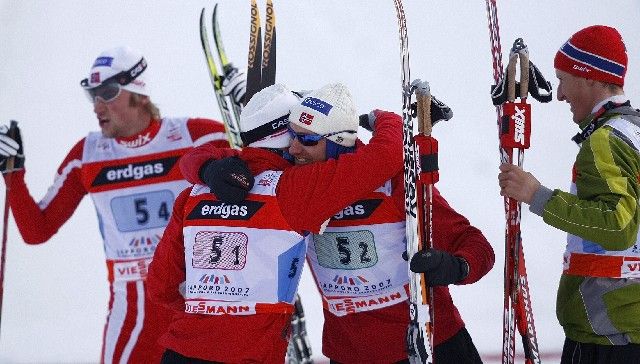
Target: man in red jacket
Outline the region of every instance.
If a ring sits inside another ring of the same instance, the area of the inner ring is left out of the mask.
[[[53,184],[39,203],[32,198],[25,183],[24,155],[19,129],[13,139],[6,132],[0,135],[0,166],[9,189],[9,203],[19,230],[26,244],[40,244],[52,237],[71,216],[84,196],[88,194],[92,197],[98,215],[106,259],[110,289],[107,320],[105,324],[100,362],[105,363],[146,363],[159,362],[164,349],[157,344],[157,339],[167,328],[171,315],[170,311],[146,299],[145,284],[148,266],[169,219],[175,197],[189,184],[184,180],[177,165],[178,159],[195,145],[209,142],[221,147],[227,146],[223,124],[212,120],[196,118],[162,118],[158,109],[151,100],[146,75],[147,62],[138,52],[126,47],[117,47],[103,52],[96,58],[87,77],[81,83],[91,101],[101,131],[91,133],[74,145],[58,169]],[[7,156],[15,156],[15,163],[12,169],[7,169]]]
[[[241,151],[218,148],[210,144],[194,153],[195,160],[203,156],[208,160],[214,155],[218,161],[208,161],[202,172],[206,180],[217,175],[224,186],[215,183],[210,187],[198,185],[184,191],[176,201],[172,218],[158,247],[147,279],[150,298],[174,310],[173,320],[160,343],[167,348],[162,363],[185,363],[190,361],[283,363],[294,299],[307,247],[306,231],[320,232],[328,219],[343,208],[383,183],[402,167],[402,156],[383,159],[379,155],[394,155],[402,146],[401,121],[396,114],[380,112],[376,122],[376,130],[370,144],[343,158],[301,167],[292,167],[285,153],[291,137],[287,129],[290,108],[300,101],[284,86],[276,84],[256,93],[244,108],[240,121],[243,143],[248,146]],[[348,135],[356,133],[358,119],[350,95],[341,84],[332,88],[335,99],[341,101],[336,107],[341,116],[355,121],[354,127],[343,132]],[[375,169],[357,185],[342,177],[351,170]],[[186,165],[186,173],[201,173]],[[250,171],[244,171],[245,163],[237,155],[249,163]]]
[[[401,259],[405,249],[403,165],[401,145],[390,152],[374,157],[394,164],[395,172],[332,216],[322,230],[309,230],[307,258],[322,296],[324,309],[323,352],[334,363],[371,363],[408,362],[405,346],[405,338],[409,320],[407,263]],[[434,288],[436,325],[434,329],[435,359],[437,363],[477,363],[481,360],[448,291],[447,284],[470,284],[480,279],[492,268],[495,258],[492,248],[479,230],[469,224],[468,220],[451,208],[438,191],[434,189],[434,251],[412,257],[411,268],[415,271],[426,272],[430,283]],[[298,166],[289,168],[283,175],[302,167],[322,168],[352,157],[366,146],[356,141],[357,120],[354,109],[345,115],[343,100],[335,95],[344,92],[339,86],[329,85],[308,95],[291,110],[289,132],[294,138],[288,150]],[[359,168],[344,169],[317,179],[294,178],[288,185],[281,182],[277,194],[287,196],[282,205],[284,215],[289,210],[292,222],[317,221],[316,211],[324,211],[330,201],[312,197],[315,192],[321,190],[325,180],[348,180],[347,187],[333,192],[338,197],[368,182],[377,169],[372,164]],[[209,158],[218,159],[225,154],[210,146],[204,145],[185,156],[180,164],[186,178],[191,181],[203,180],[215,189],[222,190],[220,178],[206,172]],[[376,132],[380,131],[383,113],[378,113],[375,123]],[[230,181],[229,188],[238,185]],[[364,127],[374,127],[365,122]]]

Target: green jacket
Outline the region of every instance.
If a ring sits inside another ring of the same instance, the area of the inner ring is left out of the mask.
[[[640,222],[640,211],[637,206],[640,193],[640,155],[638,151],[640,144],[640,117],[625,115],[625,119],[633,121],[632,133],[624,133],[608,124],[621,116],[616,109],[600,116],[594,123],[595,131],[582,142],[574,166],[574,194],[559,190],[549,191],[541,212],[546,223],[580,238],[599,254],[606,251],[619,251],[629,249],[636,244]],[[600,278],[562,274],[557,296],[556,314],[568,338],[580,342],[609,345],[613,344],[640,343],[640,279]],[[581,130],[585,130],[595,118],[591,115],[580,123]],[[640,251],[634,253],[640,257]]]

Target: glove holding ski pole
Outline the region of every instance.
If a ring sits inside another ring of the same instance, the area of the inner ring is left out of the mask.
[[[425,273],[427,283],[429,287],[438,286],[444,286],[456,283],[467,277],[469,273],[469,268],[468,264],[463,258],[457,257],[447,252],[434,249],[427,249],[418,252],[411,258],[410,265],[411,272],[420,273]]]
[[[451,108],[443,102],[436,98],[435,96],[431,95],[430,112],[429,110],[432,125],[434,125],[440,121],[452,119],[453,114]],[[359,126],[360,126],[369,131],[373,132],[377,115],[382,110],[376,109],[366,114],[359,115]],[[415,112],[417,109],[417,103],[413,103],[411,107]]]
[[[246,76],[245,72],[229,64],[224,76],[222,83],[222,88],[224,96],[229,96],[233,102],[237,105],[241,107],[243,105],[246,88]]]
[[[16,122],[12,121],[10,128],[5,125],[0,126],[0,172],[4,174],[24,169],[24,163],[25,159],[20,130]],[[13,157],[13,165],[6,162]]]

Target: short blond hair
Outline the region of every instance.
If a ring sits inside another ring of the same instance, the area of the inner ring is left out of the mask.
[[[152,119],[161,119],[160,109],[153,103],[149,97],[141,94],[131,93],[129,101],[129,106],[140,106],[142,98],[146,97],[148,100],[148,102],[144,104],[144,110],[151,115]]]

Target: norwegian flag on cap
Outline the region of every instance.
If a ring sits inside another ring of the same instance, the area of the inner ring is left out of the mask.
[[[306,125],[311,125],[312,122],[314,118],[314,116],[305,112],[302,112],[299,118],[299,122]]]
[[[100,78],[100,74],[99,72],[95,72],[91,74],[90,79],[90,83],[93,84],[98,84],[101,82]]]

